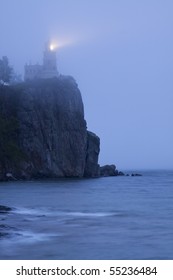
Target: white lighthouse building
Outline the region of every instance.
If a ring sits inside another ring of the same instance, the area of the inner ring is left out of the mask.
[[[35,64],[34,65],[30,64],[26,64],[25,67],[24,79],[25,81],[30,80],[42,78],[42,79],[46,79],[56,77],[60,76],[59,75],[57,70],[56,53],[56,47],[53,45],[49,43],[46,43],[44,52],[43,57],[43,65]]]

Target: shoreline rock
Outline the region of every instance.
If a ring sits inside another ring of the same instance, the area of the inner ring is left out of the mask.
[[[100,167],[100,176],[103,177],[114,176],[118,176],[119,173],[114,164],[110,165],[105,165]]]
[[[100,150],[100,138],[95,134],[93,132],[87,131],[87,149],[86,156],[84,173],[84,177],[99,177],[100,175],[100,167],[98,163],[98,159]]]

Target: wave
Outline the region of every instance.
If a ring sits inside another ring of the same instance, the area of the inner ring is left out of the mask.
[[[92,218],[103,217],[114,216],[115,214],[116,213],[106,212],[92,212],[94,213],[88,212],[68,212],[70,213],[66,213],[64,214],[68,216],[83,217],[92,217],[90,218],[94,217]]]
[[[78,211],[64,211],[52,209],[43,209],[23,208],[16,208],[11,212],[16,214],[25,215],[39,217],[45,217],[43,216],[50,217],[64,217],[62,216],[71,217],[76,217],[94,218],[114,216],[119,216],[123,214],[119,211],[115,212],[96,212]]]
[[[48,240],[53,237],[62,236],[59,234],[43,233],[34,232],[30,231],[15,231],[17,232],[13,232],[14,237],[16,241],[24,242],[28,241],[26,242],[32,242],[43,241]],[[15,237],[19,237],[19,241],[17,238]]]

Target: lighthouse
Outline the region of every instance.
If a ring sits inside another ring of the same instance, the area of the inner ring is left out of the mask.
[[[47,79],[57,77],[59,76],[57,68],[56,53],[56,46],[53,44],[49,42],[48,41],[45,45],[45,49],[43,55],[43,65],[35,64],[26,64],[25,66],[25,70],[24,77],[25,81],[29,80],[40,79]]]
[[[42,78],[50,78],[57,77],[58,75],[57,67],[56,56],[56,46],[55,46],[49,42],[47,43],[46,43],[44,52],[43,57],[43,65]]]

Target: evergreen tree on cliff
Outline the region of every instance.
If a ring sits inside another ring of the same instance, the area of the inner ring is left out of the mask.
[[[12,67],[9,66],[9,61],[7,56],[3,56],[1,60],[0,58],[0,81],[3,80],[1,81],[9,83],[8,82],[10,81],[11,75],[13,70]]]

